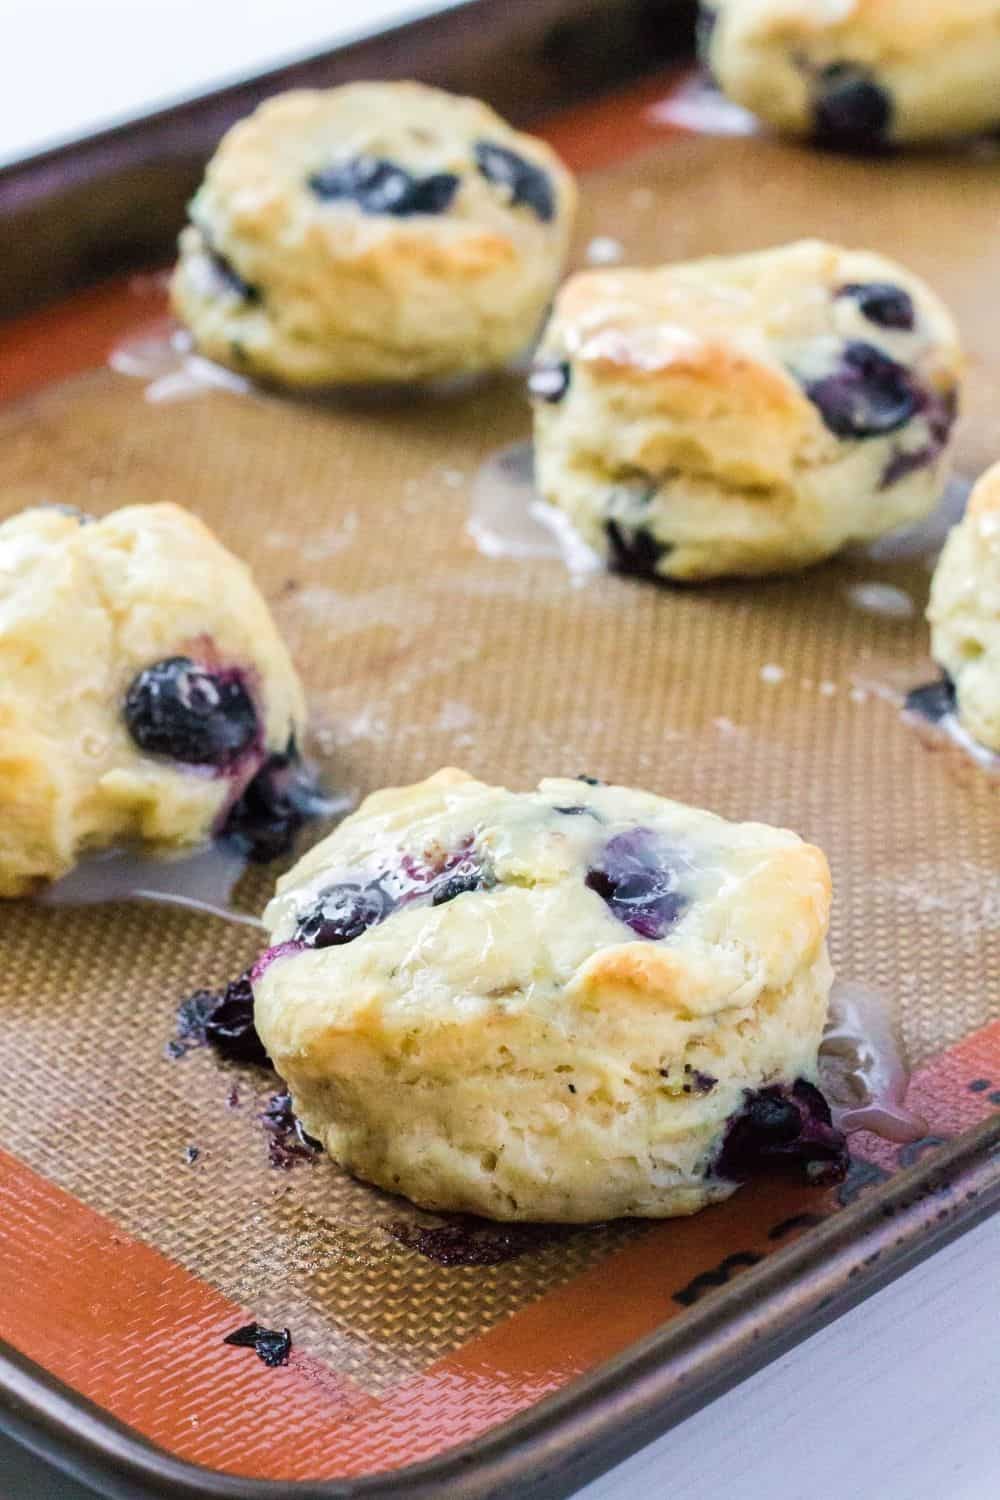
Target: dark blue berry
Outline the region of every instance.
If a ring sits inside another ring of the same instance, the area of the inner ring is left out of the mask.
[[[841,286],[836,293],[836,297],[848,297],[855,301],[864,317],[878,326],[893,330],[912,331],[915,325],[915,310],[912,298],[908,292],[894,284],[873,282],[869,283],[851,283]]]
[[[251,746],[259,734],[256,708],[240,676],[235,673],[212,673],[184,656],[163,659],[140,672],[130,685],[125,699],[124,716],[129,733],[139,748],[148,753],[162,755],[182,763],[225,768]]]
[[[843,1181],[850,1163],[845,1137],[833,1125],[830,1109],[820,1090],[801,1078],[791,1087],[776,1084],[757,1090],[745,1090],[745,1104],[730,1120],[721,1149],[714,1165],[714,1175],[740,1182],[769,1167],[794,1168],[811,1185],[828,1186]]]
[[[486,141],[478,141],[475,147],[475,157],[478,170],[488,181],[509,191],[509,202],[512,207],[523,204],[532,209],[540,220],[547,222],[555,217],[556,201],[550,177],[546,172],[508,148]]]
[[[585,884],[603,899],[617,918],[628,926],[640,937],[653,940],[662,938],[682,914],[688,903],[678,888],[678,871],[661,839],[652,829],[636,828],[614,836],[606,845],[597,863],[586,873]]]
[[[912,712],[918,713],[931,722],[936,724],[956,711],[956,695],[954,683],[946,673],[940,680],[915,688],[908,693],[905,702],[906,709]]]
[[[849,63],[835,63],[823,68],[816,81],[813,105],[815,136],[819,143],[836,149],[861,152],[882,149],[887,143],[892,122],[893,106],[891,97],[862,66]]]
[[[177,1014],[177,1041],[172,1048],[173,1055],[181,1056],[192,1047],[210,1045],[225,1058],[232,1061],[268,1066],[269,1059],[254,1025],[254,998],[248,974],[244,974],[217,993],[201,989],[182,1001]]]
[[[570,365],[567,361],[538,363],[532,370],[527,381],[530,395],[551,404],[560,402],[570,386]]]
[[[402,217],[442,214],[448,210],[459,187],[459,177],[450,173],[438,173],[420,179],[390,160],[362,155],[312,174],[308,180],[310,189],[322,200],[349,200],[367,214]]]
[[[278,1367],[288,1363],[292,1342],[290,1332],[287,1328],[279,1330],[270,1330],[254,1322],[238,1329],[223,1338],[223,1342],[230,1346],[250,1348],[254,1350],[259,1358],[269,1367]]]
[[[374,882],[364,886],[346,883],[332,887],[321,894],[314,909],[299,922],[295,935],[297,940],[318,949],[350,943],[386,918],[394,908],[394,903],[382,886]]]
[[[255,304],[262,300],[262,295],[259,289],[243,279],[226,257],[210,246],[208,252],[213,271],[220,282],[229,290],[248,303]]]
[[[252,861],[263,863],[279,858],[290,850],[298,833],[304,824],[323,810],[325,803],[315,777],[303,764],[293,738],[284,751],[269,756],[229,812],[218,836],[238,845]]]
[[[566,805],[564,806],[554,806],[553,811],[566,816],[577,816],[584,815],[589,816],[599,822],[603,821],[595,809],[584,805]]]
[[[472,861],[467,861],[451,872],[447,873],[430,887],[432,905],[437,906],[448,903],[459,896],[471,892],[492,887],[495,881],[481,865]]]
[[[630,527],[616,520],[608,520],[604,525],[609,547],[609,566],[613,572],[637,577],[658,579],[657,563],[672,550],[670,546],[657,540],[645,527]]]
[[[920,410],[923,399],[908,370],[876,347],[862,341],[852,341],[844,347],[838,367],[830,374],[805,386],[805,393],[819,411],[826,426],[839,437],[860,439],[885,435],[902,427]]]

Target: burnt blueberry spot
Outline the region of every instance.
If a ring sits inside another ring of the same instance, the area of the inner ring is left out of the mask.
[[[487,141],[478,141],[475,147],[475,157],[478,170],[489,182],[508,190],[510,206],[527,205],[542,222],[550,222],[555,216],[556,202],[551,180],[546,172],[510,149]]]
[[[745,1090],[745,1106],[731,1118],[713,1174],[739,1183],[770,1167],[793,1169],[813,1186],[829,1186],[843,1181],[850,1163],[844,1135],[833,1126],[829,1106],[818,1088],[801,1078],[793,1086],[773,1085],[757,1090]]]
[[[270,1066],[269,1059],[254,1025],[253,996],[249,974],[243,974],[220,991],[199,990],[182,1001],[177,1013],[177,1042],[170,1047],[172,1055],[178,1056],[195,1047],[210,1045],[221,1055],[231,1061]]]
[[[253,1322],[241,1327],[224,1337],[223,1342],[230,1346],[253,1349],[259,1358],[269,1367],[278,1367],[288,1363],[292,1342],[289,1329],[271,1330]]]
[[[625,575],[647,578],[658,578],[657,564],[671,549],[668,545],[660,542],[644,527],[631,528],[616,520],[608,520],[605,524],[605,531],[609,547],[609,565],[612,571]]]
[[[185,1149],[184,1157],[187,1164],[192,1165],[196,1163],[200,1155],[200,1148],[194,1144],[190,1144]]]
[[[887,144],[893,116],[893,103],[891,97],[862,66],[849,63],[834,63],[824,68],[816,79],[813,106],[815,136],[818,143],[835,149],[860,152],[878,150]]]
[[[907,369],[874,346],[862,341],[851,341],[844,346],[839,365],[828,375],[805,385],[805,393],[817,408],[826,426],[839,437],[861,439],[885,435],[901,428],[918,412],[922,404],[921,395]]]
[[[269,756],[229,812],[218,835],[241,848],[251,860],[263,863],[278,858],[290,850],[299,831],[306,822],[324,810],[324,799],[315,777],[302,762],[293,737],[284,751]]]
[[[991,1080],[983,1078],[972,1080],[967,1086],[969,1091],[975,1093],[987,1092],[991,1086]]]
[[[312,174],[307,181],[315,196],[325,201],[351,201],[365,214],[402,217],[442,214],[448,210],[459,186],[459,177],[450,173],[436,173],[420,179],[388,159],[362,155]]]
[[[532,370],[528,378],[528,389],[531,396],[551,404],[561,401],[569,387],[571,377],[570,366],[567,361],[538,363]]]
[[[604,822],[595,809],[584,805],[567,805],[565,806],[556,806],[552,809],[557,813],[566,816],[578,816],[583,815],[588,816],[599,822]]]
[[[334,886],[322,893],[314,910],[299,922],[295,938],[308,946],[319,949],[346,944],[353,941],[369,928],[378,924],[390,914],[394,904],[382,886],[374,882],[365,886],[346,883]]]
[[[605,785],[606,783],[600,779],[586,774],[578,774],[573,778],[585,784],[596,787]]]
[[[835,296],[852,298],[866,319],[880,327],[893,330],[912,331],[915,325],[915,311],[911,295],[902,288],[890,283],[871,282],[867,283],[851,283],[840,286]]]
[[[606,845],[597,863],[589,869],[585,878],[586,885],[604,900],[614,915],[640,937],[652,940],[662,938],[682,914],[688,903],[678,889],[678,873],[662,840],[650,829],[636,828],[614,836]]]
[[[254,743],[259,731],[255,705],[238,672],[211,673],[184,655],[155,662],[137,675],[125,695],[124,718],[131,737],[141,750],[187,764],[226,768]]]
[[[288,1092],[280,1092],[271,1096],[260,1115],[261,1123],[268,1137],[268,1154],[270,1165],[279,1170],[290,1170],[300,1161],[313,1161],[322,1149],[321,1143],[308,1135],[293,1111],[291,1097]]]
[[[947,674],[943,674],[940,680],[917,687],[909,692],[905,701],[905,709],[919,714],[932,723],[937,723],[956,711],[956,693],[954,683]]]
[[[426,1227],[405,1221],[390,1222],[385,1228],[397,1242],[444,1267],[485,1267],[499,1265],[567,1237],[573,1231],[565,1227],[518,1223],[503,1226],[469,1216],[455,1216],[440,1226]]]

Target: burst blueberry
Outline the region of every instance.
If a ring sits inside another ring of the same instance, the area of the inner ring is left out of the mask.
[[[475,157],[478,170],[489,182],[506,189],[510,206],[524,205],[530,208],[542,222],[549,222],[555,217],[556,201],[551,179],[546,172],[510,149],[487,141],[478,141],[475,147]]]
[[[845,1137],[833,1125],[830,1109],[820,1090],[806,1080],[800,1078],[791,1086],[775,1084],[756,1090],[745,1090],[745,1105],[729,1122],[724,1141],[713,1168],[714,1175],[739,1183],[769,1168],[792,1169],[812,1186],[827,1186],[842,1181],[850,1164]]]
[[[609,550],[609,567],[615,572],[625,575],[654,579],[658,578],[657,564],[671,550],[669,545],[658,541],[645,527],[630,527],[616,520],[609,520],[604,524]]]
[[[850,63],[834,63],[824,68],[816,79],[813,106],[815,136],[819,143],[836,149],[861,152],[882,149],[887,143],[893,119],[893,105],[891,97],[862,66]]]
[[[131,738],[145,752],[164,756],[182,763],[225,768],[252,746],[259,732],[255,705],[240,675],[234,672],[213,673],[183,655],[160,660],[139,673],[129,687],[124,704],[124,716]]]
[[[661,837],[651,829],[637,828],[616,835],[606,844],[598,861],[589,869],[585,878],[586,885],[604,900],[614,915],[640,937],[653,940],[662,938],[684,912],[689,902],[679,889],[678,861],[669,851]]]
[[[308,184],[314,195],[325,201],[350,201],[367,214],[400,217],[442,214],[449,209],[459,186],[459,178],[451,173],[438,173],[420,178],[387,159],[362,155],[316,172],[309,177]]]
[[[906,425],[921,408],[923,397],[907,369],[875,346],[862,341],[853,341],[845,345],[838,365],[830,374],[805,385],[805,393],[819,411],[826,426],[839,437],[862,439],[886,435]]]
[[[243,850],[251,860],[262,863],[281,857],[290,850],[299,831],[309,819],[320,814],[326,804],[315,776],[302,762],[293,737],[283,751],[269,756],[228,813],[219,835]]]
[[[892,330],[912,331],[915,325],[915,310],[912,298],[906,290],[891,283],[872,282],[868,283],[849,283],[840,287],[834,295],[852,299],[867,320],[880,327]]]
[[[310,947],[319,949],[347,944],[355,940],[371,927],[380,923],[393,909],[394,903],[383,887],[375,882],[365,885],[345,883],[331,887],[321,894],[314,909],[299,922],[295,938]]]

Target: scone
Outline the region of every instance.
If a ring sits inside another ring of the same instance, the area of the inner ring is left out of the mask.
[[[928,611],[932,630],[931,643],[932,655],[953,682],[958,719],[971,736],[983,745],[1000,754],[1000,463],[984,473],[972,492],[964,519],[951,531],[934,574]]]
[[[702,55],[725,94],[785,132],[811,136],[824,145],[851,150],[874,150],[890,144],[934,140],[982,131],[1000,124],[1000,0],[717,0],[705,5],[699,30]]]
[[[284,644],[248,570],[196,518],[173,504],[127,506],[96,522],[56,507],[27,510],[0,525],[0,897],[15,897],[67,872],[83,850],[134,840],[165,853],[197,844],[222,830],[250,836],[254,819],[282,821],[282,782],[292,769],[306,716],[302,689]]]
[[[831,885],[825,857],[790,833],[755,824],[738,825],[650,794],[586,780],[555,779],[521,795],[447,769],[417,785],[378,792],[281,880],[264,917],[273,943],[252,972],[256,1026],[307,1131],[352,1172],[431,1209],[470,1211],[500,1219],[571,1221],[689,1214],[722,1197],[767,1161],[792,1165],[812,1182],[835,1181],[846,1165],[845,1147],[815,1082],[831,974],[825,946]]]
[[[228,132],[208,166],[203,184],[193,200],[172,285],[173,306],[204,355],[245,373],[295,387],[416,380],[500,367],[535,337],[565,259],[576,199],[573,178],[547,144],[514,130],[485,104],[413,83],[357,83],[325,91],[296,91],[276,96]]]
[[[870,539],[928,514],[940,496],[948,471],[948,442],[957,407],[961,359],[955,324],[943,304],[920,279],[880,255],[805,241],[759,253],[646,269],[582,272],[569,279],[558,296],[529,384],[534,399],[536,477],[543,497],[566,512],[585,541],[620,571],[684,580],[775,572],[814,563],[850,542]]]

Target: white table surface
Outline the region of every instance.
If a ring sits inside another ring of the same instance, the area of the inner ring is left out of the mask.
[[[662,1496],[680,1500],[948,1500],[989,1500],[1000,1493],[1000,1225],[1000,1216],[973,1231],[584,1490],[577,1500],[635,1500]],[[0,0],[0,164],[235,78],[309,53],[381,22],[445,7],[421,0]],[[64,1479],[0,1439],[0,1500],[92,1500],[92,1492]]]

